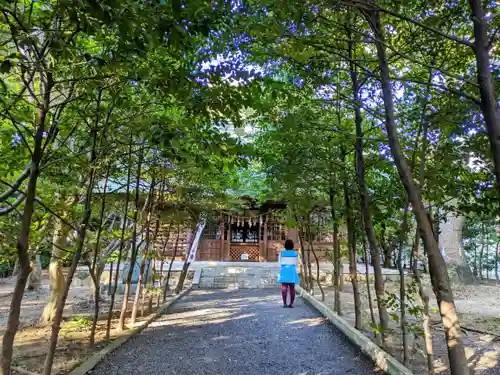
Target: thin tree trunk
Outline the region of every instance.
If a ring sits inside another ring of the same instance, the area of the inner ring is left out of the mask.
[[[339,284],[340,278],[340,273],[339,264],[340,266],[339,256],[340,256],[338,244],[339,240],[338,235],[338,225],[336,215],[335,196],[335,192],[333,186],[333,178],[331,184],[329,191],[330,206],[331,214],[333,225],[333,252],[334,274],[333,280],[334,288],[334,309],[337,314],[341,315],[340,296]]]
[[[170,237],[171,228],[172,224],[172,221],[171,221],[168,228],[167,235],[162,251],[162,257],[160,265],[159,287],[162,288],[163,278],[163,272],[164,262],[166,255],[166,251]],[[157,306],[159,306],[160,302],[160,295],[158,292],[157,299]],[[169,267],[170,271],[171,267]]]
[[[495,255],[494,262],[495,260],[495,277],[498,282],[499,279],[499,266],[498,262],[499,254],[499,249],[500,243],[498,242],[497,241]]]
[[[311,255],[311,251],[310,246],[308,246],[307,253],[307,262],[309,278],[309,291],[311,295],[314,295],[314,287],[312,270]]]
[[[375,290],[377,298],[377,303],[380,319],[382,345],[385,346],[385,331],[387,330],[389,318],[386,307],[383,302],[384,296],[384,283],[381,264],[380,251],[377,244],[373,227],[370,209],[370,199],[365,180],[365,169],[363,151],[363,135],[362,126],[361,105],[359,97],[359,77],[352,62],[350,62],[350,72],[352,84],[354,100],[356,104],[355,111],[356,143],[356,171],[359,188],[361,209],[363,216],[364,227],[370,248],[375,280]],[[352,48],[348,51],[352,56]]]
[[[369,268],[370,266],[368,258],[368,252],[366,244],[366,240],[365,235],[362,235],[363,246],[363,250],[365,259],[365,277],[366,281],[367,293],[369,308],[372,327],[373,328],[377,326],[377,322],[375,317],[371,294],[370,277]],[[377,337],[378,336],[376,332],[375,330],[375,337]]]
[[[97,156],[96,151],[98,130],[96,126],[91,130],[92,146],[92,150],[89,157],[89,166],[90,170],[88,176],[88,183],[82,221],[79,228],[76,249],[68,275],[63,293],[57,304],[56,314],[52,326],[49,348],[44,365],[43,375],[50,375],[55,354],[58,337],[59,333],[65,304],[72,280],[82,254],[87,231],[87,227],[90,220],[92,208],[92,199],[96,170],[94,166]]]
[[[403,343],[402,352],[403,364],[407,366],[408,360],[408,338],[406,326],[407,326],[406,315],[406,297],[405,276],[403,262],[403,253],[404,247],[406,243],[408,226],[408,203],[407,203],[404,211],[403,222],[399,236],[399,248],[397,260],[397,265],[399,273],[400,283],[399,300],[400,298],[400,327],[402,335],[402,345]]]
[[[54,320],[58,302],[63,292],[66,283],[63,271],[63,260],[68,251],[67,238],[72,229],[66,225],[62,219],[56,217],[54,224],[54,230],[52,238],[52,246],[51,257],[49,265],[50,291],[50,295],[40,318],[40,323],[48,323]],[[61,201],[65,201],[65,197],[61,197]],[[68,203],[64,202],[65,206]]]
[[[345,213],[347,225],[348,237],[349,269],[351,282],[353,290],[355,314],[355,329],[361,330],[362,326],[361,301],[359,291],[357,275],[356,252],[356,243],[352,209],[350,200],[348,183],[347,180],[347,173],[344,172],[343,184],[345,204]],[[345,156],[344,158],[344,166],[345,164]]]
[[[146,244],[142,253],[139,276],[136,289],[136,292],[133,304],[131,318],[131,323],[135,325],[139,305],[139,301],[142,294],[143,284],[147,282],[147,277],[143,282],[145,268],[149,252],[150,240],[150,228],[151,222],[152,212],[154,208],[153,197],[154,189],[156,182],[154,177],[150,187],[149,196],[149,204],[147,213],[146,226]],[[144,298],[141,305],[142,316],[144,314]]]
[[[500,113],[490,68],[490,49],[488,35],[488,24],[485,16],[485,12],[482,0],[469,0],[469,4],[472,12],[472,19],[474,26],[474,36],[475,40],[473,49],[476,55],[477,77],[481,99],[481,108],[488,133],[493,157],[497,191],[500,197]]]
[[[430,325],[431,320],[429,313],[429,297],[424,288],[422,284],[420,272],[418,268],[418,260],[419,256],[418,252],[419,246],[419,229],[417,225],[415,236],[415,241],[412,252],[413,254],[413,263],[411,264],[413,271],[414,278],[418,286],[419,294],[423,304],[423,322],[422,322],[424,334],[425,345],[427,365],[428,374],[430,375],[434,374],[433,350],[432,335]]]
[[[125,330],[125,319],[128,308],[128,304],[131,284],[133,274],[136,262],[138,252],[137,239],[137,225],[139,209],[140,187],[140,180],[142,164],[143,154],[143,149],[141,148],[139,152],[137,167],[135,190],[135,207],[133,215],[133,230],[132,245],[130,261],[130,266],[126,281],[122,306],[117,329],[120,332]]]
[[[179,240],[180,232],[180,224],[178,224],[177,227],[177,233],[173,251],[173,253],[171,261],[169,265],[169,268],[167,273],[166,280],[163,292],[163,303],[164,303],[166,299],[166,295],[169,290],[169,285],[171,274],[172,267],[176,256],[177,254]]]
[[[320,269],[319,260],[313,246],[313,237],[311,231],[311,226],[310,217],[308,217],[307,230],[308,237],[309,247],[311,251],[312,252],[316,262],[316,270],[317,272],[316,279],[319,290],[320,288],[321,296],[321,300],[323,301],[325,300],[325,296],[324,291],[321,284],[320,277]],[[341,314],[340,308],[340,304],[339,303],[339,308],[337,312],[340,316]]]
[[[113,260],[110,264],[110,270],[109,274],[108,283],[107,294],[110,295],[111,295],[111,291],[113,278],[113,272],[114,264]]]
[[[129,144],[129,152],[128,163],[127,176],[126,195],[124,215],[123,224],[121,229],[120,244],[118,251],[118,258],[116,264],[115,278],[114,283],[113,290],[111,294],[111,299],[109,308],[108,313],[106,333],[106,340],[110,339],[111,322],[113,315],[113,311],[115,299],[116,294],[118,285],[120,270],[120,265],[124,246],[124,242],[125,230],[127,227],[128,215],[130,196],[130,184],[131,180],[132,160],[132,144],[133,142],[132,135],[131,133]]]
[[[98,263],[98,259],[100,250],[100,237],[102,232],[104,215],[105,211],[106,203],[106,198],[110,166],[106,170],[104,185],[99,217],[99,225],[96,238],[96,242],[95,246],[94,255],[90,272],[91,277],[93,281],[95,289],[94,300],[94,313],[89,341],[90,346],[93,346],[95,342],[95,335],[100,309],[100,280],[101,274],[100,269],[101,269]]]
[[[485,240],[484,235],[485,237],[484,221],[481,226],[481,248],[479,256],[479,272],[480,278],[482,281],[483,277],[483,261],[485,245]]]
[[[475,243],[473,244],[474,248],[474,263],[473,272],[475,277],[477,278],[478,276],[478,259],[477,248],[477,244]]]
[[[429,269],[433,287],[438,303],[446,335],[451,373],[455,375],[469,375],[469,370],[461,337],[461,333],[446,265],[435,238],[431,224],[428,219],[419,189],[414,182],[410,169],[402,152],[398,137],[394,115],[392,88],[389,76],[389,67],[384,46],[385,40],[383,28],[380,19],[379,11],[370,11],[367,15],[368,22],[375,35],[377,52],[381,74],[381,81],[385,112],[385,123],[392,155],[399,174],[413,208],[429,260]]]
[[[182,291],[189,267],[191,263],[195,259],[201,234],[206,224],[206,218],[202,215],[205,215],[202,213],[200,218],[196,226],[196,229],[194,235],[193,240],[189,249],[188,255],[183,267],[178,283],[175,290],[176,294],[180,293]]]
[[[41,80],[41,85],[43,88],[43,104],[38,113],[37,124],[32,155],[25,200],[19,235],[16,247],[17,251],[17,257],[19,264],[19,271],[11,301],[7,324],[3,337],[2,346],[1,369],[4,375],[10,374],[14,340],[19,324],[19,319],[22,300],[29,275],[31,271],[28,253],[29,245],[29,240],[36,193],[37,182],[40,170],[40,163],[42,156],[45,125],[51,98],[51,91],[53,83],[51,73],[47,73],[46,81]]]
[[[155,223],[155,231],[153,235],[152,246],[153,257],[152,264],[152,269],[151,282],[150,286],[152,289],[155,288],[156,281],[157,275],[156,263],[157,261],[157,254],[155,250],[155,245],[157,240],[157,236],[159,231],[159,217],[158,217]],[[152,312],[153,306],[153,294],[150,292],[148,296],[148,315]]]
[[[298,229],[298,235],[301,248],[303,274],[305,286],[306,291],[310,292],[311,291],[310,284],[310,277],[308,273],[306,255],[306,249],[304,248],[304,244],[302,232],[301,227],[299,223],[299,219],[297,214],[296,216],[296,220]]]

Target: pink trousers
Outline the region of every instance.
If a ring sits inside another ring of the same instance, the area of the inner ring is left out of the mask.
[[[283,302],[284,305],[287,305],[287,293],[288,287],[290,290],[290,305],[293,305],[295,297],[295,284],[293,283],[282,283],[281,289]]]

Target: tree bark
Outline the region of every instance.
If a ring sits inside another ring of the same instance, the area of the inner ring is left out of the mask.
[[[34,140],[34,144],[24,206],[21,222],[20,232],[16,247],[19,264],[19,272],[11,301],[7,324],[3,337],[2,348],[1,369],[4,374],[10,374],[14,340],[19,324],[19,319],[22,300],[29,274],[31,271],[28,253],[30,232],[36,194],[37,182],[40,170],[40,162],[42,157],[44,133],[45,129],[47,114],[49,110],[51,95],[51,90],[53,85],[51,73],[47,73],[45,82],[41,79],[41,87],[43,87],[43,104],[38,113],[36,130]]]
[[[493,157],[497,191],[500,197],[500,113],[496,97],[494,85],[490,69],[490,60],[489,51],[490,49],[488,35],[488,24],[486,20],[482,0],[469,0],[474,28],[474,33],[475,41],[473,49],[476,55],[477,77],[481,99],[481,108],[485,121]]]
[[[418,286],[419,294],[423,304],[423,322],[422,322],[424,334],[425,345],[427,365],[427,370],[429,375],[434,374],[434,368],[432,334],[430,326],[431,319],[429,313],[429,297],[422,284],[420,272],[418,268],[419,250],[419,228],[417,227],[415,235],[415,240],[412,251],[413,255],[413,261],[411,265],[414,278]]]
[[[300,222],[299,224],[299,219],[298,215],[296,215],[296,219],[298,232],[299,241],[301,248],[301,253],[302,257],[301,258],[303,270],[303,274],[305,287],[306,291],[311,292],[310,281],[310,274],[308,273],[306,255],[306,250],[304,247],[304,242]]]
[[[370,199],[365,180],[365,168],[363,152],[363,138],[361,108],[361,104],[359,96],[359,77],[351,60],[350,65],[350,71],[354,100],[356,104],[355,111],[356,143],[356,171],[359,187],[361,210],[363,217],[364,227],[370,248],[375,280],[375,290],[380,319],[382,345],[385,345],[385,331],[387,330],[389,318],[386,307],[383,302],[385,290],[380,257],[380,251],[377,245],[376,239],[373,227],[370,209]],[[351,49],[348,53],[352,54]]]
[[[94,312],[91,330],[89,338],[89,345],[93,346],[95,342],[95,336],[97,324],[99,316],[100,308],[100,285],[101,269],[98,263],[98,259],[100,250],[100,239],[102,231],[103,225],[104,216],[106,204],[106,198],[110,166],[106,170],[103,192],[99,216],[99,225],[96,237],[96,241],[93,260],[90,272],[95,288],[94,301]],[[111,268],[110,275],[112,271],[112,266]]]
[[[143,282],[144,276],[145,268],[149,252],[150,242],[150,227],[151,223],[152,213],[154,206],[153,200],[154,200],[153,194],[155,185],[155,179],[153,176],[153,180],[151,184],[149,195],[149,204],[147,213],[146,226],[146,243],[144,249],[142,253],[142,257],[140,267],[140,271],[133,305],[132,310],[131,319],[131,323],[135,325],[139,304],[139,300],[142,294],[143,283],[147,282],[147,277]],[[141,311],[143,316],[144,302],[141,305]]]
[[[316,272],[317,270],[316,280],[321,293],[321,300],[323,301],[325,300],[325,296],[324,291],[321,284],[320,277],[320,269],[319,260],[313,246],[313,239],[314,239],[311,232],[311,226],[310,215],[308,218],[307,229],[307,233],[308,237],[309,247],[311,251],[312,252],[316,262]],[[341,315],[340,308],[340,302],[339,304],[337,312],[340,316]]]
[[[483,278],[483,261],[485,245],[485,236],[484,221],[481,226],[481,248],[479,256],[479,276],[482,281]]]
[[[164,262],[166,255],[166,251],[169,242],[172,223],[172,221],[170,221],[169,227],[168,227],[166,239],[163,245],[162,253],[162,257],[160,265],[160,269],[159,286],[161,289],[163,282],[163,272]],[[160,302],[160,295],[158,292],[157,301],[157,306],[159,306]],[[175,254],[173,258],[172,259],[172,263],[175,258]],[[169,271],[171,268],[171,266],[169,266]]]
[[[180,293],[182,291],[189,267],[191,263],[195,259],[201,234],[206,224],[206,219],[203,215],[205,214],[203,212],[197,224],[193,240],[189,249],[188,255],[185,262],[177,285],[175,290],[176,294]]]
[[[72,280],[82,254],[89,221],[91,216],[92,206],[92,200],[95,177],[95,169],[94,165],[97,157],[96,150],[96,146],[98,131],[97,126],[91,130],[92,150],[89,157],[89,166],[90,170],[88,174],[88,182],[83,216],[82,221],[78,230],[78,236],[76,250],[73,256],[72,262],[62,294],[59,299],[57,305],[56,312],[52,326],[49,348],[46,358],[43,371],[43,375],[50,375],[54,358],[65,304]]]
[[[39,289],[41,286],[41,281],[42,274],[41,276],[42,271],[41,264],[40,255],[37,253],[34,260],[31,265],[31,269],[32,269],[31,273],[29,274],[28,281],[26,289],[31,290]]]
[[[334,310],[339,316],[341,312],[340,299],[340,291],[339,287],[340,275],[340,260],[339,258],[340,254],[338,245],[339,239],[339,233],[337,220],[336,216],[335,197],[335,192],[333,186],[330,185],[329,194],[331,215],[333,224],[333,252],[334,274],[333,280],[334,288]],[[323,299],[325,294],[322,291]],[[333,178],[331,184],[333,185]]]
[[[133,145],[132,133],[130,136],[129,144],[127,176],[126,194],[125,201],[125,207],[122,226],[121,230],[120,243],[118,251],[118,258],[116,264],[115,278],[114,283],[113,290],[111,293],[111,298],[108,313],[106,333],[106,340],[110,339],[111,321],[113,316],[113,312],[116,293],[119,279],[120,269],[120,265],[124,244],[125,229],[127,228],[127,222],[129,206],[130,196],[130,184],[131,180],[132,160],[132,143]]]
[[[374,312],[371,293],[369,266],[370,266],[368,258],[368,252],[366,244],[366,240],[365,235],[362,235],[363,249],[364,256],[365,260],[365,274],[367,293],[369,307],[371,322],[372,327],[376,327],[377,323]],[[375,330],[375,337],[377,337],[377,334]],[[361,222],[363,222],[363,218],[361,218]]]
[[[500,243],[497,242],[496,247],[494,262],[495,260],[495,277],[498,282],[499,279],[499,266],[498,262],[499,254],[499,249]]]
[[[394,115],[392,88],[389,76],[389,66],[384,45],[385,41],[383,27],[381,26],[380,15],[378,11],[371,11],[365,15],[375,36],[377,52],[381,74],[381,81],[385,113],[385,123],[392,155],[399,174],[413,208],[429,260],[429,269],[433,287],[438,303],[446,335],[451,373],[455,375],[469,375],[469,370],[461,338],[461,333],[446,265],[435,238],[431,224],[428,219],[424,205],[422,201],[420,192],[414,181],[408,164],[402,153],[398,137]]]
[[[356,252],[356,246],[355,233],[352,209],[350,200],[349,189],[347,179],[347,173],[344,172],[343,184],[345,205],[345,213],[347,225],[348,237],[349,267],[351,283],[352,284],[354,301],[355,313],[355,329],[361,330],[362,326],[361,303],[359,291],[357,275]],[[345,162],[345,156],[344,159],[344,166]]]
[[[169,289],[169,283],[171,275],[171,272],[174,261],[177,254],[179,240],[180,232],[180,224],[178,224],[177,227],[177,233],[176,240],[174,246],[172,258],[170,263],[166,278],[166,280],[163,292],[163,301],[164,303],[166,299],[166,295]],[[167,238],[167,242],[168,244],[168,240]]]
[[[55,217],[54,232],[52,240],[53,245],[50,263],[49,264],[50,292],[49,299],[45,306],[40,319],[41,323],[45,323],[52,322],[54,319],[58,301],[62,294],[66,283],[63,271],[63,260],[68,251],[68,247],[67,238],[72,228],[68,227],[61,219]]]
[[[139,151],[139,154],[137,168],[135,190],[135,207],[133,215],[133,230],[132,245],[130,261],[130,266],[126,281],[122,306],[117,329],[121,332],[125,330],[125,322],[126,314],[128,309],[128,305],[130,290],[131,283],[134,270],[136,262],[138,252],[137,239],[137,225],[139,210],[140,186],[140,180],[143,157],[143,151],[142,147]]]
[[[399,297],[400,303],[400,327],[402,335],[402,352],[403,364],[407,366],[408,358],[408,338],[406,326],[407,326],[406,315],[406,295],[405,278],[403,260],[403,253],[404,247],[406,243],[408,226],[408,204],[407,202],[404,212],[403,221],[400,234],[399,235],[399,247],[397,261],[398,273],[399,271],[400,285]]]

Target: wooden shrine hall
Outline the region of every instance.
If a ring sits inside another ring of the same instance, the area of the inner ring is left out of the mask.
[[[259,206],[249,200],[249,207],[237,213],[226,213],[214,212],[205,227],[200,239],[195,259],[197,261],[274,262],[278,260],[279,251],[283,249],[285,240],[290,239],[294,241],[296,248],[300,247],[297,229],[288,227],[282,223],[277,213],[287,206],[282,202],[267,202]],[[186,229],[181,231],[180,236],[176,242],[175,234],[168,236],[165,244],[165,231],[159,235],[155,244],[158,254],[163,254],[168,260],[175,254],[175,259],[184,260],[187,255],[189,239],[193,233]],[[325,233],[314,237],[313,243],[319,260],[325,260],[332,246],[332,240],[330,230]]]
[[[285,227],[271,214],[258,214],[256,215],[244,215],[240,216],[232,215],[222,215],[219,223],[215,225],[207,225],[207,227],[202,235],[200,246],[197,255],[197,260],[205,261],[209,260],[232,261],[252,261],[256,262],[269,261],[273,262],[278,260],[278,253],[283,247],[284,241],[288,238],[296,239],[296,231]]]

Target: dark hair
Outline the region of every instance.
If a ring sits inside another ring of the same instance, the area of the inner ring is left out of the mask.
[[[294,244],[292,240],[291,239],[287,239],[285,242],[284,246],[286,250],[294,250]]]

